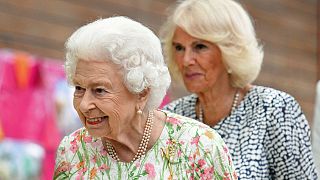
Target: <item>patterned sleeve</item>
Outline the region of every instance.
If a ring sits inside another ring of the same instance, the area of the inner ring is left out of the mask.
[[[54,180],[59,179],[64,179],[68,177],[69,170],[71,169],[70,164],[71,163],[67,161],[67,156],[66,158],[67,152],[66,154],[67,149],[66,147],[69,137],[67,136],[65,136],[62,141],[61,141],[56,153],[55,167],[54,174]]]
[[[214,179],[223,179],[234,180],[238,179],[232,160],[231,156],[229,152],[228,148],[222,139],[218,134],[214,132],[215,136],[215,142],[211,147],[211,149],[210,153],[203,155],[206,156],[210,156],[213,161],[208,163],[213,163],[214,171],[213,175]],[[205,134],[206,138],[208,138],[209,132],[208,130]]]
[[[293,97],[290,96],[285,98],[284,106],[280,107],[276,107],[271,116],[272,119],[271,122],[275,123],[272,125],[273,129],[269,131],[269,137],[273,137],[269,145],[268,146],[271,150],[268,159],[271,164],[270,172],[276,176],[271,179],[317,179],[317,176],[314,163],[311,147],[310,129],[307,121],[299,105]]]
[[[315,111],[314,113],[312,131],[312,138],[313,152],[315,160],[315,162],[318,174],[319,176],[320,170],[320,79],[317,84],[316,95]]]
[[[221,138],[213,129],[208,129],[204,131],[199,131],[193,138],[192,143],[191,141],[191,146],[197,146],[196,150],[188,157],[191,169],[188,169],[193,173],[192,177],[195,179],[226,179],[233,180],[238,179],[232,160],[231,156],[227,147],[224,142]]]

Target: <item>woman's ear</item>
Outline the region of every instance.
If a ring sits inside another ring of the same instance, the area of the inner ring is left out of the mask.
[[[144,89],[142,92],[138,93],[138,100],[141,102],[147,101],[148,98],[150,93],[150,88],[146,88],[148,89]]]
[[[142,112],[145,108],[150,92],[150,89],[148,88],[146,89],[145,89],[141,92],[137,94],[138,97],[137,102],[138,100],[137,105],[137,110],[142,110]]]

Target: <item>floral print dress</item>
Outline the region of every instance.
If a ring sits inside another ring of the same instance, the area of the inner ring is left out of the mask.
[[[83,128],[76,131],[62,140],[57,151],[54,179],[149,179],[238,179],[227,147],[219,135],[209,127],[199,122],[179,115],[164,111],[167,115],[165,126],[159,138],[151,149],[143,156],[132,163],[118,162],[111,158],[103,146],[100,138],[94,138]]]

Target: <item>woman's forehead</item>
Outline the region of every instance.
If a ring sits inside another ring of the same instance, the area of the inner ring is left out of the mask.
[[[122,79],[122,75],[121,75],[119,66],[111,62],[101,61],[90,61],[80,60],[77,65],[74,78],[73,77],[74,82],[82,83],[86,82],[92,84],[101,84],[105,83],[109,81],[110,83],[114,81],[120,80]]]

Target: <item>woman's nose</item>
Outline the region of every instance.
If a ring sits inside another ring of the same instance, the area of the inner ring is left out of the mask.
[[[86,91],[82,99],[81,98],[80,106],[81,107],[79,107],[82,112],[87,113],[91,111],[89,110],[93,110],[96,107],[94,102],[94,98],[92,94],[93,93],[91,93],[87,91]]]
[[[188,49],[186,49],[183,60],[184,67],[185,66],[193,65],[195,62],[195,54],[192,50]]]

